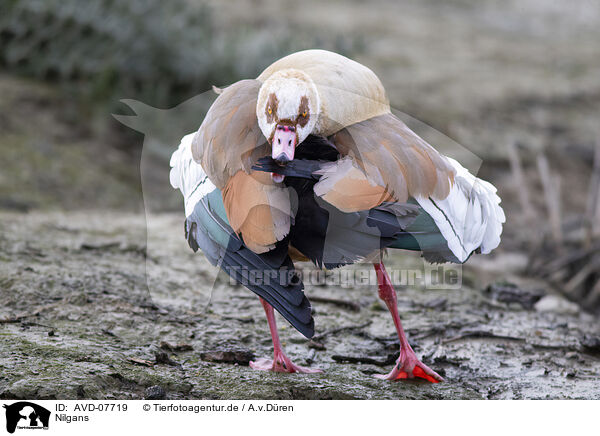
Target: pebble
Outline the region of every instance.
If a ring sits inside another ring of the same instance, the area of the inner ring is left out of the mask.
[[[568,359],[578,359],[579,357],[578,353],[576,352],[569,352],[565,354],[565,357]]]
[[[254,360],[254,354],[252,351],[245,349],[235,349],[220,349],[205,351],[200,353],[200,356],[203,361],[212,362],[231,363],[248,366],[250,361]]]
[[[576,315],[580,312],[579,306],[575,303],[569,301],[562,297],[555,295],[547,295],[540,299],[534,306],[536,311],[541,312],[550,312],[559,314],[570,315]]]
[[[147,400],[161,400],[166,398],[166,393],[164,389],[160,386],[159,385],[155,385],[147,388],[145,392],[145,397],[143,397]]]
[[[585,334],[581,340],[581,344],[583,347],[587,352],[596,353],[600,353],[600,336],[586,335]]]

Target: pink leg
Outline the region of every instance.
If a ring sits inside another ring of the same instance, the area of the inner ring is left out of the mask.
[[[383,264],[373,264],[377,274],[379,289],[379,296],[386,304],[391,314],[398,334],[400,345],[400,355],[392,371],[386,375],[376,375],[375,377],[388,380],[394,380],[418,377],[423,378],[431,382],[436,383],[443,380],[442,377],[418,360],[407,339],[398,313],[396,292],[387,273]]]
[[[249,363],[251,368],[258,370],[292,373],[315,373],[322,372],[322,370],[315,368],[309,368],[296,365],[286,356],[282,348],[280,341],[276,324],[275,316],[273,307],[260,297],[261,303],[265,311],[272,338],[274,349],[274,359],[270,360],[265,358],[261,358]]]

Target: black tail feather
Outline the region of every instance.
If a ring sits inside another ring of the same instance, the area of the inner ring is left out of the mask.
[[[293,274],[293,270],[286,266],[276,269],[266,269],[258,270],[270,275],[267,281],[264,277],[253,275],[250,271],[261,264],[256,261],[257,255],[243,246],[238,252],[227,252],[224,257],[221,266],[224,271],[236,280],[265,300],[271,305],[302,334],[308,338],[314,336],[314,322],[310,303],[303,292],[303,284],[299,281],[295,284],[290,278]]]
[[[289,177],[318,180],[321,176],[314,173],[322,168],[323,164],[327,163],[327,161],[317,160],[316,161],[300,159],[295,159],[283,166],[279,165],[270,157],[263,157],[256,162],[256,163],[251,169],[259,171],[277,173]]]

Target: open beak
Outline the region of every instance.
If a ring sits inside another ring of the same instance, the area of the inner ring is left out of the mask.
[[[297,139],[295,126],[281,125],[277,125],[274,134],[272,144],[272,157],[278,164],[283,166],[294,159],[294,155]],[[279,183],[284,180],[284,176],[278,174],[272,173],[272,177],[275,182]]]

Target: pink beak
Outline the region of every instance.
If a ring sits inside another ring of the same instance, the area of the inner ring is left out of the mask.
[[[284,165],[293,160],[296,143],[296,132],[294,126],[281,125],[277,125],[273,138],[272,145],[272,157],[279,165]],[[275,173],[271,174],[273,180],[277,183],[283,182],[285,176]]]
[[[294,126],[281,125],[277,125],[273,138],[272,145],[272,158],[280,164],[284,165],[294,159],[294,155],[296,143],[296,130]]]

